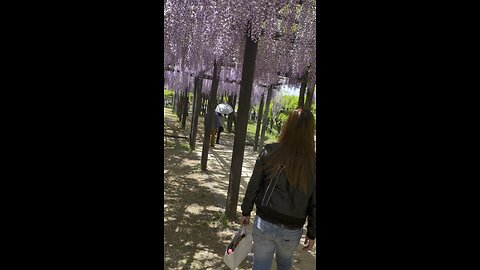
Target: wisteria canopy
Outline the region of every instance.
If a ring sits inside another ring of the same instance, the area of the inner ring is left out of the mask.
[[[165,0],[164,5],[164,75],[167,88],[177,91],[193,91],[194,78],[198,76],[211,76],[214,60],[221,66],[219,78],[218,94],[238,94],[240,90],[239,84],[241,77],[245,33],[249,27],[248,35],[258,44],[252,96],[252,103],[258,103],[262,93],[268,85],[274,85],[279,83],[279,75],[288,77],[287,83],[293,86],[298,86],[305,72],[309,69],[308,88],[313,87],[316,81],[316,1],[312,0],[256,0],[252,1],[236,0]],[[202,91],[206,92],[210,91],[211,80],[203,80]]]

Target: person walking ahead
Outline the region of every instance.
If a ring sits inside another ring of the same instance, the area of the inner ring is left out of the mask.
[[[216,134],[220,125],[220,120],[216,112],[214,112],[213,115],[213,121],[211,127],[210,141],[210,145],[211,147],[215,147],[215,142]],[[206,118],[207,120],[209,116],[209,112],[208,111],[205,115],[205,124],[206,122]]]
[[[276,253],[277,270],[284,270],[291,269],[293,253],[300,241],[306,219],[308,219],[304,250],[313,248],[316,235],[316,160],[313,135],[314,135],[314,120],[313,115],[309,110],[297,109],[292,112],[287,120],[277,143],[266,145],[257,159],[252,176],[248,184],[241,208],[242,212],[241,224],[249,224],[250,216],[254,203],[256,207],[256,215],[253,228],[253,251],[254,255],[253,270],[262,270],[271,269],[274,253]]]
[[[216,112],[218,113],[217,114],[219,121],[220,124],[217,131],[216,142],[216,144],[220,144],[220,136],[221,132],[225,131],[224,130],[225,123],[224,118],[221,113]]]

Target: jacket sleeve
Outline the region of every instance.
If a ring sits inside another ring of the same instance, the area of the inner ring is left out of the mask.
[[[308,238],[314,240],[316,237],[316,187],[315,187],[311,196],[308,203],[307,214],[308,219],[307,228],[307,234],[306,234]]]
[[[251,178],[248,184],[246,192],[241,207],[243,217],[244,216],[249,216],[253,208],[254,203],[257,196],[262,187],[264,179],[265,174],[264,169],[264,162],[263,157],[265,154],[265,148],[257,159],[254,168]]]

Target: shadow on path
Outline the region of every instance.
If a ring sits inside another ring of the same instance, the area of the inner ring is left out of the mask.
[[[223,262],[223,257],[225,249],[232,237],[234,230],[239,228],[239,224],[227,222],[224,217],[224,211],[228,186],[228,182],[233,144],[233,134],[221,133],[221,144],[209,150],[208,171],[202,172],[200,168],[200,160],[202,148],[203,118],[200,117],[196,151],[189,151],[187,140],[179,139],[164,141],[165,174],[164,181],[164,263],[165,269],[229,269]],[[245,150],[238,206],[239,210],[257,155],[247,146]],[[181,136],[186,136],[190,130],[189,119],[185,130],[181,129],[177,116],[171,113],[171,109],[166,108],[165,113],[165,133]],[[315,251],[311,252],[301,251],[301,244],[294,255],[294,265],[292,269],[315,269]],[[251,263],[246,259],[238,269],[251,269]],[[276,269],[275,263],[272,269]],[[251,213],[253,218],[255,213]]]

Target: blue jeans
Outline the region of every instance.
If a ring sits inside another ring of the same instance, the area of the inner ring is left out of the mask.
[[[272,265],[273,255],[276,251],[277,270],[286,270],[291,269],[293,253],[296,249],[300,241],[303,232],[302,228],[294,230],[288,229],[278,225],[273,224],[264,220],[257,216],[255,219],[253,229],[253,251],[254,255],[253,264],[253,270],[270,270]]]

